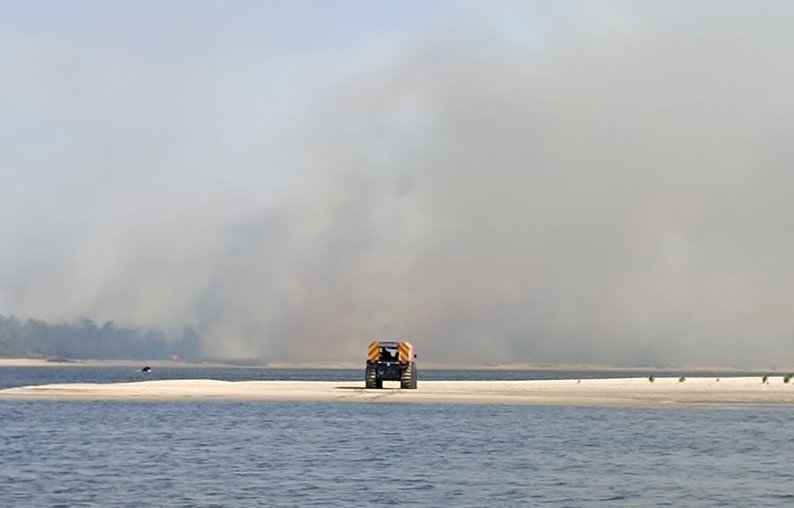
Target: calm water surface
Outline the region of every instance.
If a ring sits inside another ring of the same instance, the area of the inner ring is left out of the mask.
[[[332,507],[401,505],[430,507],[597,506],[790,506],[794,501],[794,475],[789,457],[794,456],[794,433],[789,406],[726,406],[655,409],[522,406],[238,402],[0,401],[0,498],[3,507],[75,507],[158,506],[171,507],[328,506]]]

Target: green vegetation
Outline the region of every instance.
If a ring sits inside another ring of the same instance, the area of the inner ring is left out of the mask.
[[[762,378],[762,383],[764,384],[768,383],[768,375],[764,375]]]
[[[794,374],[787,374],[783,379],[784,383],[789,383],[789,382],[794,376]]]
[[[197,359],[199,342],[197,334],[188,327],[177,337],[170,337],[159,330],[151,328],[144,329],[121,327],[109,321],[100,326],[90,319],[83,318],[75,322],[52,324],[40,320],[30,319],[23,321],[13,316],[7,317],[0,315],[0,357],[15,357],[65,359],[167,359],[175,356],[188,360]]]
[[[655,377],[654,375],[650,375],[648,379],[649,381],[649,382],[653,383],[655,381]]]
[[[682,383],[687,379],[683,376],[681,376],[678,381],[680,383]]]

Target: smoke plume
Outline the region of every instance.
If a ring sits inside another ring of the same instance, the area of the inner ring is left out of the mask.
[[[206,356],[286,361],[361,359],[367,341],[385,336],[413,340],[424,360],[462,364],[506,362],[763,365],[781,364],[794,352],[792,295],[794,150],[786,136],[792,116],[792,6],[782,2],[540,2],[451,5],[447,11],[341,44],[303,18],[281,20],[302,28],[303,45],[285,48],[269,38],[260,54],[238,30],[253,37],[254,28],[216,24],[205,10],[184,21],[177,15],[140,36],[141,20],[104,45],[42,30],[18,30],[2,36],[0,91],[15,100],[2,107],[0,235],[0,310],[56,320],[84,316],[176,330],[188,324],[199,332]]]

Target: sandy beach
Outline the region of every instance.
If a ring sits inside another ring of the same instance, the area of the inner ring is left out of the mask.
[[[76,400],[198,400],[303,401],[399,403],[531,404],[548,405],[621,406],[647,406],[697,404],[794,404],[794,382],[786,384],[781,376],[770,376],[765,383],[760,377],[688,378],[682,383],[678,378],[657,378],[652,382],[645,378],[562,380],[503,381],[423,381],[417,390],[400,390],[398,383],[385,382],[383,390],[366,390],[362,382],[288,381],[267,381],[233,382],[213,380],[164,380],[109,384],[57,384],[0,389],[0,400],[21,399]]]

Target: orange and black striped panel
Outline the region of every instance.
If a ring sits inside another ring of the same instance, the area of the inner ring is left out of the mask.
[[[369,344],[368,351],[368,361],[378,361],[380,356],[380,341],[374,341]]]
[[[399,361],[402,363],[407,363],[411,361],[411,353],[412,347],[410,343],[406,342],[399,342]]]

